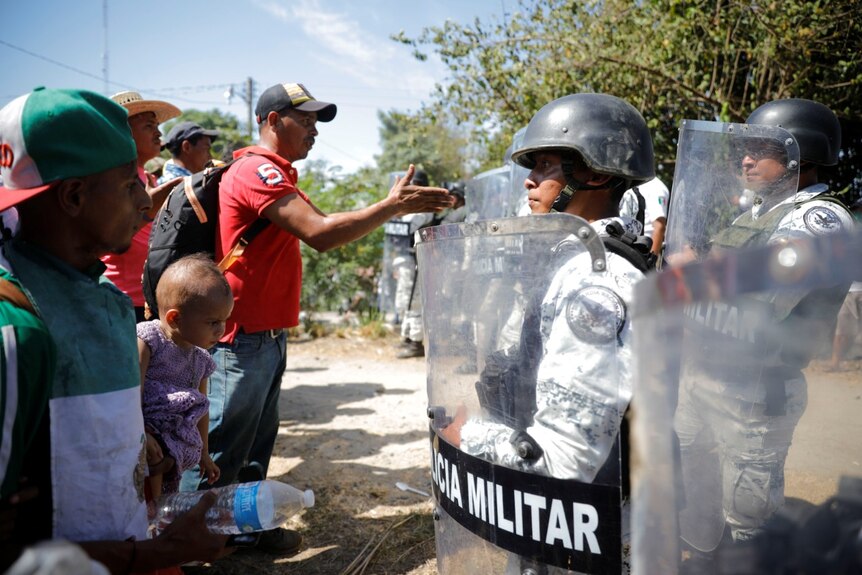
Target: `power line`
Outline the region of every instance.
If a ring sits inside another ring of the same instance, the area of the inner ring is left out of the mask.
[[[0,40],[0,44],[30,56],[76,73],[89,78],[105,82],[106,85],[110,85],[128,90],[132,90],[149,94],[160,95],[174,91],[190,91],[201,92],[213,89],[223,89],[231,84],[224,84],[178,88],[148,89],[140,89],[133,86],[112,81],[108,81],[102,77],[40,54],[31,51],[3,40]],[[173,95],[172,99],[183,101],[188,103],[212,105],[223,105],[221,101],[216,102],[212,101],[196,100]],[[18,96],[17,95],[8,97],[10,99]]]
[[[324,139],[319,139],[315,141],[315,145],[320,144],[325,147],[329,148],[357,162],[364,162],[365,160],[359,158],[329,143]]]
[[[222,90],[242,82],[177,87],[155,88],[141,89],[130,85],[112,81],[108,81],[106,77],[100,76],[21,47],[0,39],[0,44],[25,54],[89,78],[97,80],[105,84],[124,89],[137,91],[143,94],[149,94],[168,98],[191,104],[219,106],[224,105],[223,101],[201,100],[179,96],[176,93],[198,93],[216,90]],[[346,101],[338,103],[343,106],[350,106],[362,108],[381,108],[377,105]],[[390,95],[390,99],[406,101],[413,99],[402,95],[394,98]],[[387,91],[408,91],[408,89],[400,88],[387,88]],[[8,101],[21,94],[3,97]],[[343,89],[339,85],[338,89]]]
[[[12,44],[0,39],[0,43],[8,47],[33,57],[47,62],[90,78],[102,81],[105,79],[104,78],[91,73],[36,53]],[[109,82],[110,84],[132,90],[134,90],[134,88],[130,86],[114,82]]]

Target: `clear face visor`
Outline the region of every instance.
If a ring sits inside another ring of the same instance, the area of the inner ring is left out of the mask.
[[[665,259],[671,263],[703,258],[710,250],[711,242],[735,222],[758,218],[779,204],[793,202],[797,193],[800,165],[798,144],[789,132],[777,127],[685,120],[680,130],[677,158],[668,214]]]

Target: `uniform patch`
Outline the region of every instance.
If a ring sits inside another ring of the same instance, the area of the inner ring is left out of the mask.
[[[569,297],[566,303],[566,320],[574,335],[580,340],[594,344],[607,344],[615,341],[623,326],[626,316],[626,307],[622,299],[614,292],[608,288],[601,286],[589,286],[579,290]]]
[[[827,207],[819,206],[810,209],[804,213],[803,220],[805,227],[815,235],[826,235],[838,232],[842,230],[842,224],[840,219],[834,211]]]

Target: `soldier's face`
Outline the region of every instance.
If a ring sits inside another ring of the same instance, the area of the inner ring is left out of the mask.
[[[744,184],[748,189],[758,191],[783,178],[787,173],[786,163],[787,159],[786,154],[780,149],[766,145],[756,146],[751,146],[742,151],[741,167]]]
[[[525,186],[528,191],[528,201],[532,214],[538,214],[549,213],[554,201],[565,185],[566,179],[562,167],[562,155],[551,152],[541,152],[534,154],[535,167],[531,171],[525,181]]]

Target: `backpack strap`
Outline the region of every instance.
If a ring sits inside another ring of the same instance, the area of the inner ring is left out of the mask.
[[[244,231],[235,245],[225,255],[217,265],[219,269],[223,272],[227,271],[243,254],[245,249],[252,240],[268,227],[271,222],[263,218],[258,218]],[[232,164],[240,159],[255,155],[260,155],[250,152],[231,160],[223,167],[221,177]]]
[[[238,241],[233,247],[218,264],[218,268],[223,272],[227,271],[239,257],[243,255],[245,249],[251,241],[265,229],[271,223],[268,219],[258,218],[241,236]]]
[[[0,301],[6,301],[29,312],[34,315],[38,315],[31,302],[20,288],[12,282],[0,277]]]

